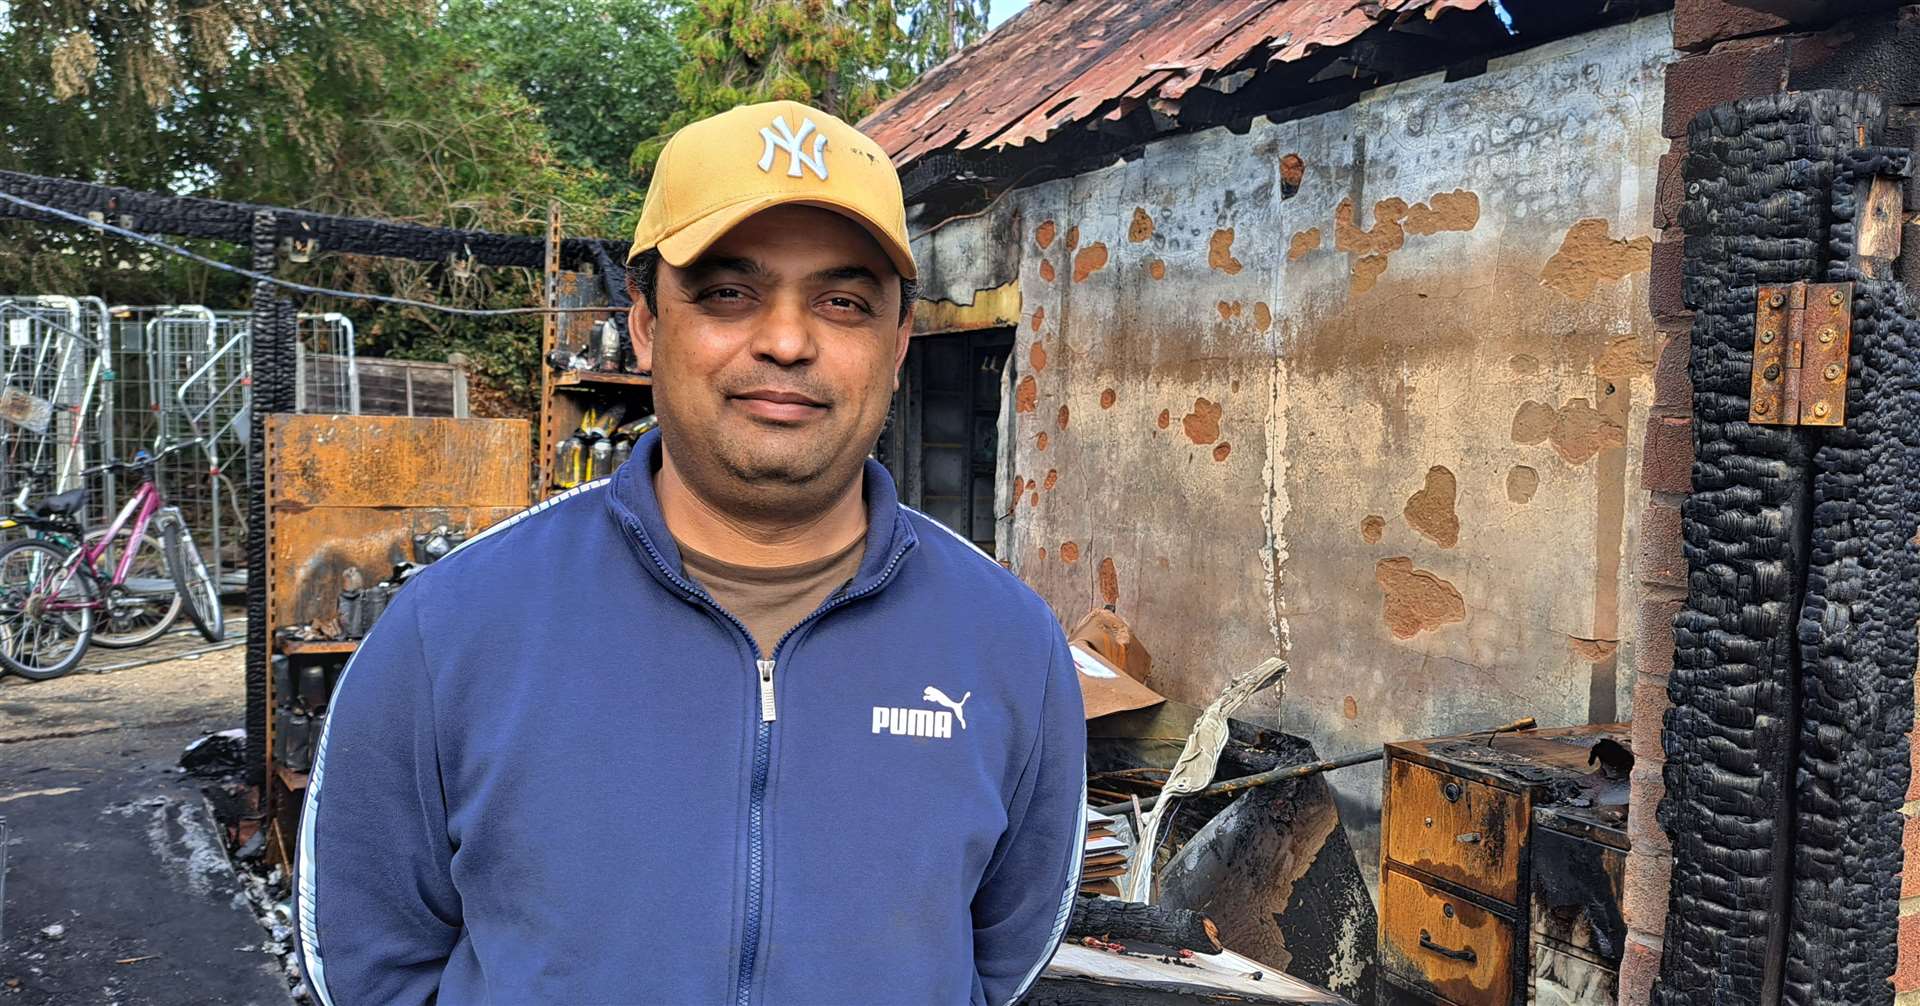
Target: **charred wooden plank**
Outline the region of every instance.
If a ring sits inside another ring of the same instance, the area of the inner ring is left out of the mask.
[[[1112,942],[1142,941],[1163,946],[1217,955],[1223,948],[1216,925],[1205,914],[1185,909],[1123,901],[1115,898],[1082,896],[1077,898],[1066,931],[1069,936],[1093,936]]]

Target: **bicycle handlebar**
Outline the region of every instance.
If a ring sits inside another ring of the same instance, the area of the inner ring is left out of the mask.
[[[109,471],[134,470],[149,468],[163,458],[188,447],[202,445],[203,438],[194,438],[169,445],[157,453],[142,459],[127,461],[112,461],[80,470],[81,475],[90,475]]]

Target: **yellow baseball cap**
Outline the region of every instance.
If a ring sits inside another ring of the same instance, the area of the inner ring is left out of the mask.
[[[874,141],[835,116],[789,100],[739,106],[682,128],[667,141],[657,162],[627,260],[656,247],[665,262],[685,268],[729,230],[756,213],[781,204],[812,205],[838,212],[867,228],[905,279],[918,276],[908,240],[901,184],[889,157]]]

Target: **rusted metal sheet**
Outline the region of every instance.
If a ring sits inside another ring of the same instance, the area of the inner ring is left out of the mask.
[[[1176,102],[1191,89],[1231,72],[1299,60],[1319,50],[1346,45],[1373,26],[1484,6],[1487,0],[1156,0],[1122,3],[1111,0],[1071,0],[1033,4],[978,44],[925,75],[918,84],[884,104],[860,125],[902,166],[938,150],[1007,148],[1046,138],[1071,125],[1121,116],[1142,102]]]
[[[1749,422],[1758,424],[1828,426],[1844,426],[1851,331],[1852,283],[1810,284],[1801,282],[1783,286],[1758,288],[1757,296]]]
[[[268,419],[268,463],[267,494],[270,507],[281,509],[307,507],[525,506],[531,477],[529,424],[523,420],[463,420],[440,418],[274,415]]]

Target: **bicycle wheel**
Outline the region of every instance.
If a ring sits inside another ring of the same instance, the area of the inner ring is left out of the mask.
[[[92,571],[77,563],[70,571],[66,566],[70,553],[41,540],[22,540],[0,549],[0,641],[0,665],[32,680],[44,680],[62,676],[77,667],[84,655],[92,635],[100,592]]]
[[[218,587],[205,565],[189,531],[181,520],[176,517],[162,526],[167,564],[182,600],[185,613],[209,642],[218,642],[224,638],[224,619]]]
[[[111,581],[130,536],[129,530],[122,530],[93,567],[105,593],[104,611],[96,618],[93,643],[106,648],[125,648],[141,646],[159,637],[175,622],[184,604],[164,554],[162,542],[150,533],[143,533],[135,548],[124,582],[115,586]],[[92,547],[105,533],[105,528],[87,533],[85,543]]]

